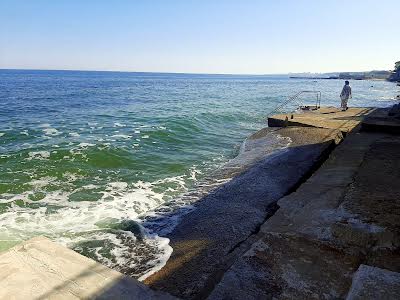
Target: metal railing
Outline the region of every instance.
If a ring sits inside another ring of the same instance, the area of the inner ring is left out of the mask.
[[[315,107],[316,109],[320,108],[321,96],[321,92],[319,91],[315,91],[303,90],[291,96],[272,110],[269,114],[270,115],[274,113],[279,111],[283,113],[285,113],[282,109],[289,104],[293,102],[297,103],[298,108],[300,108],[304,107],[303,103],[299,100],[299,97],[303,94],[307,94],[305,93],[311,94],[315,94],[316,98],[316,102]]]

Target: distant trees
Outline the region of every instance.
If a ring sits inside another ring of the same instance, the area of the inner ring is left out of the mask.
[[[396,81],[400,82],[400,61],[397,61],[395,64],[395,68],[393,72],[389,78],[389,81]]]
[[[395,64],[395,72],[396,72],[400,71],[400,61],[397,61]]]

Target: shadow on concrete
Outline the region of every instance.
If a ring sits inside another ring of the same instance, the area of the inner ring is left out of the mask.
[[[170,244],[174,250],[166,266],[158,272],[145,280],[146,284],[156,289],[166,291],[172,294],[185,299],[205,299],[237,258],[245,252],[255,240],[261,226],[279,207],[276,202],[284,196],[296,191],[298,187],[310,177],[329,156],[336,144],[331,140],[326,142],[290,147],[277,155],[265,158],[252,167],[203,197],[196,202],[196,209],[188,214],[167,237],[171,240]]]
[[[346,135],[359,130],[361,126],[361,121],[363,120],[372,113],[373,113],[375,109],[373,108],[365,108],[365,109],[356,114],[352,116],[348,116],[338,117],[333,118],[330,120],[338,120],[343,121],[341,120],[347,121],[336,128],[341,131],[345,135]],[[345,130],[351,122],[355,122],[353,121],[360,122],[357,126],[352,129],[353,130],[347,131]]]
[[[365,108],[365,109],[356,114],[355,114],[352,116],[347,116],[332,118],[332,120],[349,120],[358,121],[362,120],[367,116],[371,114],[375,109],[371,108]],[[331,112],[334,113],[338,113],[336,112]],[[339,112],[341,112],[340,110]]]
[[[41,300],[52,298],[65,297],[72,297],[88,299],[170,299],[174,298],[162,293],[154,292],[146,286],[134,279],[128,277],[121,274],[119,276],[115,271],[113,278],[107,277],[107,268],[99,264],[95,264],[79,274],[71,278],[66,278],[63,283],[46,292],[36,299]],[[97,282],[93,283],[93,278],[90,277],[95,276],[99,277]],[[87,285],[90,281],[90,286]],[[88,293],[87,289],[91,291]]]

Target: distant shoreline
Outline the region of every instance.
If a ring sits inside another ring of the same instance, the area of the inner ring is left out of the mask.
[[[185,72],[140,71],[114,70],[90,70],[68,69],[26,69],[0,68],[0,72],[68,72],[91,73],[121,73],[132,74],[155,75],[196,76],[210,76],[221,77],[225,76],[234,77],[282,77],[296,79],[340,79],[363,80],[387,80],[391,72],[389,71],[377,71],[355,72],[339,72],[317,73],[296,73],[288,72],[290,73],[252,74],[226,73],[207,73]]]
[[[318,80],[365,80],[382,81],[386,81],[389,79],[379,78],[348,78],[330,77],[315,77],[297,76],[289,76],[289,79],[299,79]]]

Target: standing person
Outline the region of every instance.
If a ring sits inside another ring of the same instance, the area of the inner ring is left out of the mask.
[[[347,103],[349,98],[352,98],[352,93],[351,88],[349,84],[349,80],[348,82],[346,79],[345,84],[340,95],[341,101],[341,105],[342,111],[344,111],[348,109]]]

